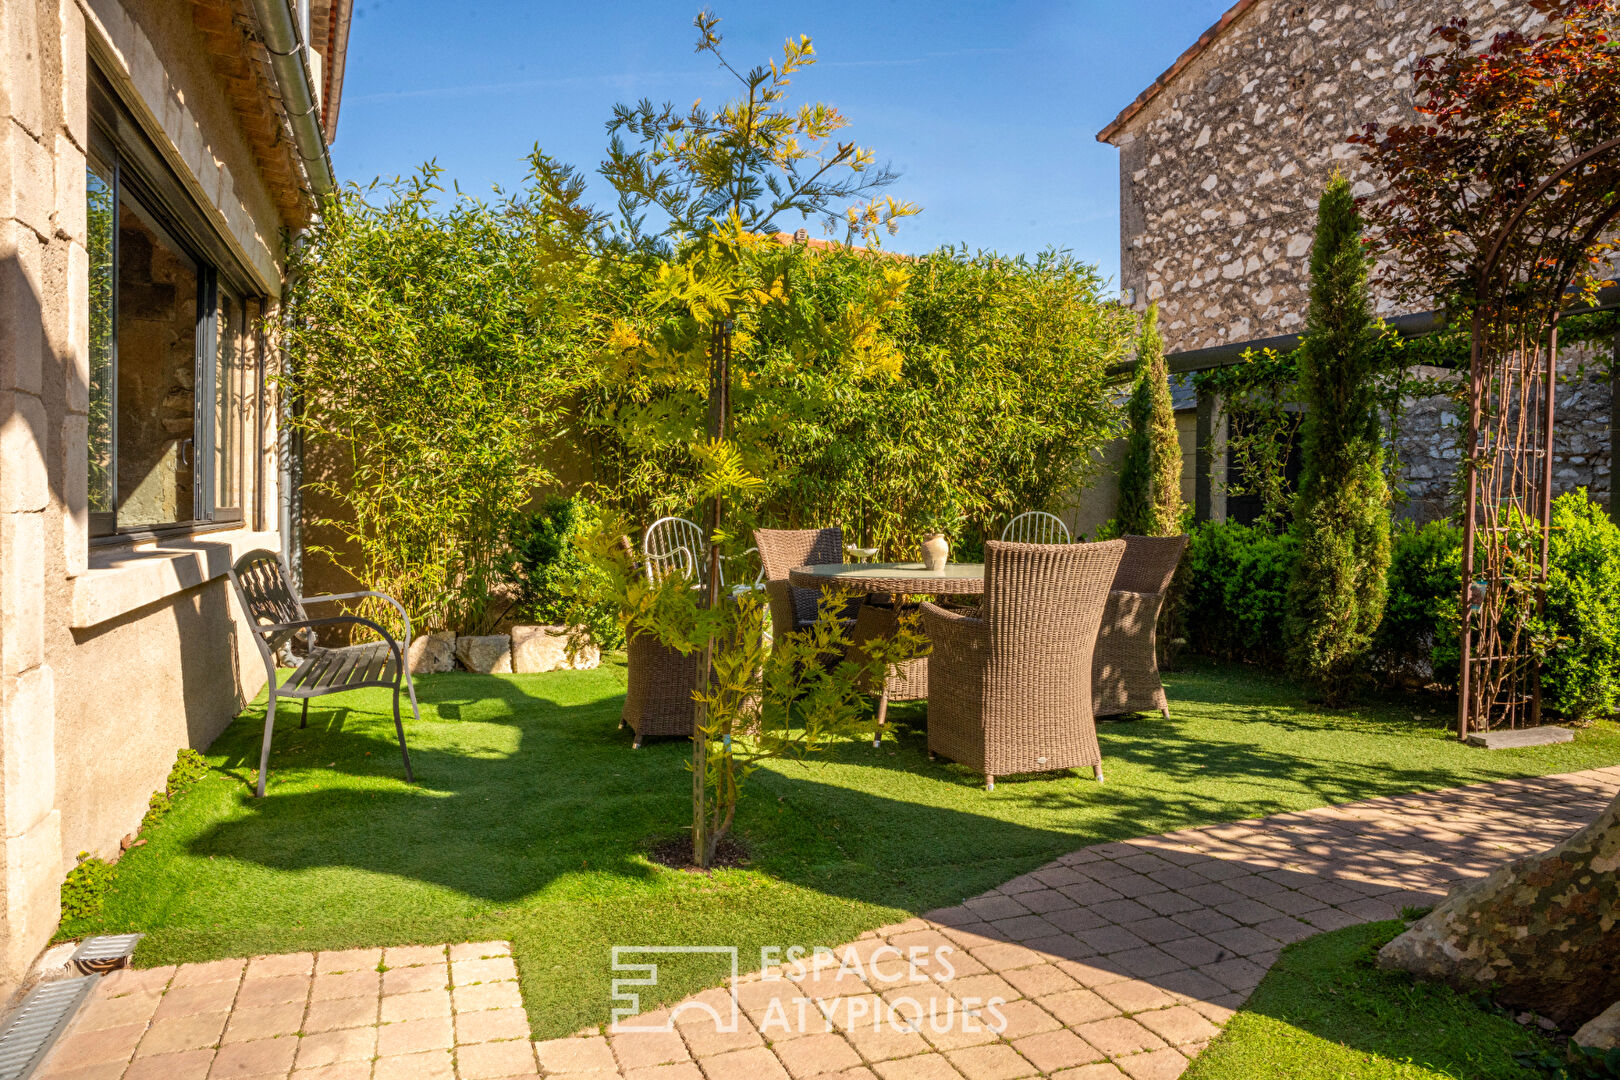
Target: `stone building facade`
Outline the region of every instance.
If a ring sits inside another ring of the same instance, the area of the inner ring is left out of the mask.
[[[3,0],[0,4],[0,1000],[15,987],[59,923],[59,885],[81,851],[115,860],[182,747],[206,747],[263,684],[264,672],[229,592],[225,570],[243,550],[280,547],[285,534],[275,400],[269,379],[277,358],[260,325],[283,288],[284,236],[303,226],[331,176],[324,145],[336,120],[351,0]],[[309,46],[272,58],[265,40],[277,34]],[[299,93],[318,101],[319,109],[294,109]]]
[[[1307,302],[1309,253],[1319,192],[1336,170],[1350,177],[1357,195],[1374,192],[1374,179],[1347,138],[1370,123],[1402,122],[1412,117],[1412,71],[1435,26],[1463,16],[1477,35],[1509,28],[1533,31],[1543,20],[1520,0],[1241,0],[1097,136],[1120,149],[1121,286],[1140,311],[1156,301],[1173,371],[1186,372],[1233,360],[1244,344],[1280,343],[1303,330]],[[1560,360],[1567,379],[1559,390],[1556,476],[1561,490],[1583,485],[1607,503],[1612,401],[1607,364],[1580,366],[1588,350]],[[1425,519],[1446,513],[1457,456],[1456,409],[1447,398],[1410,402],[1400,439],[1408,513]],[[1221,515],[1219,455],[1206,451],[1200,502],[1209,516]],[[1219,410],[1204,401],[1199,445],[1219,446]],[[1388,319],[1418,316],[1380,295],[1377,312]]]

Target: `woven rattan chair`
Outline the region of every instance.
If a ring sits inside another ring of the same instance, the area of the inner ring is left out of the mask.
[[[385,594],[370,591],[302,597],[293,590],[286,564],[278,553],[258,548],[239,557],[229,574],[241,608],[253,624],[254,639],[266,667],[268,698],[256,792],[261,797],[265,794],[269,757],[279,696],[303,699],[300,728],[307,726],[308,699],[367,686],[393,690],[393,714],[407,781],[414,780],[400,713],[400,689],[407,689],[414,719],[420,725],[420,716],[406,657],[412,635],[410,620],[402,605]],[[394,607],[405,624],[405,640],[399,642],[375,621],[351,614],[310,619],[304,605],[370,597]],[[319,628],[343,625],[371,629],[381,641],[334,648],[318,646],[315,633]],[[306,657],[278,688],[276,653],[302,635]]]
[[[695,710],[692,696],[698,685],[701,663],[699,654],[685,655],[646,634],[633,634],[627,643],[627,691],[619,727],[630,727],[635,734],[633,748],[639,749],[647,738],[673,736],[688,738],[692,736]],[[672,573],[687,578],[698,588],[706,582],[708,566],[708,545],[700,527],[687,519],[667,516],[654,522],[644,534],[642,567],[648,581],[655,584]],[[760,587],[757,583],[729,587],[733,596]],[[620,544],[634,560],[635,552],[628,538],[621,538]],[[725,587],[724,556],[719,582]],[[753,548],[738,557],[746,560]]]
[[[1093,649],[1111,585],[1127,545],[1119,540],[1093,544],[1040,545],[987,542],[983,617],[965,616],[925,602],[922,606],[924,624],[933,646],[929,673],[928,750],[985,774],[987,790],[993,790],[996,776],[1091,766],[1099,783],[1103,778],[1100,749],[1095,729],[1090,688]]]
[[[774,634],[779,635],[812,626],[818,618],[819,590],[796,588],[788,582],[789,571],[798,566],[839,564],[845,562],[842,530],[837,526],[823,529],[793,530],[755,529],[754,536],[764,576]],[[856,597],[844,608],[843,619],[852,627],[861,602]]]
[[[675,736],[691,738],[694,716],[693,693],[697,687],[700,664],[699,655],[684,655],[648,634],[634,632],[627,642],[627,690],[619,727],[628,727],[634,732],[633,749],[639,749],[646,738]],[[660,518],[644,533],[642,568],[651,584],[670,574],[677,574],[700,585],[707,567],[707,545],[698,526],[684,518]],[[628,537],[622,537],[619,543],[633,561],[637,556]]]
[[[1157,625],[1167,592],[1189,538],[1183,535],[1171,537],[1124,536],[1126,551],[1111,586],[1094,656],[1091,685],[1095,715],[1102,716],[1157,710],[1168,719],[1169,709],[1158,666]]]
[[[702,653],[684,655],[647,634],[637,632],[627,643],[627,692],[621,716],[621,727],[630,727],[634,733],[633,748],[639,749],[647,738],[671,736],[690,738],[693,732],[694,710],[693,694],[697,687]]]
[[[1000,539],[1005,542],[1048,544],[1066,544],[1071,542],[1071,534],[1062,520],[1054,515],[1043,511],[1028,511],[1015,516],[1004,529]]]

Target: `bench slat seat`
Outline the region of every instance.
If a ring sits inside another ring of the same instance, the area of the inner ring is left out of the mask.
[[[279,696],[307,698],[333,692],[370,686],[393,688],[399,673],[388,644],[383,641],[336,648],[316,647],[313,654],[303,661],[277,692]]]
[[[420,714],[406,657],[412,637],[409,615],[398,601],[380,592],[365,592],[306,597],[294,593],[286,563],[278,553],[261,549],[246,553],[233,565],[230,575],[236,596],[254,631],[253,636],[267,671],[267,706],[256,793],[264,796],[278,697],[303,699],[300,727],[306,726],[310,698],[366,687],[375,687],[393,690],[393,715],[408,783],[414,780],[400,712],[400,690],[407,690],[413,715],[419,725]],[[364,598],[374,599],[392,607],[404,623],[404,642],[398,641],[378,622],[355,614],[310,618],[304,605]],[[340,625],[373,633],[381,640],[340,647],[318,646],[316,630]],[[277,652],[302,637],[306,655],[286,681],[278,685]]]

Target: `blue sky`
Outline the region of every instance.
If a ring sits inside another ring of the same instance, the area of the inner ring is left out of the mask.
[[[924,208],[887,246],[915,253],[949,242],[1015,254],[1065,247],[1114,278],[1118,267],[1118,154],[1094,135],[1221,15],[1231,0],[1071,0],[1067,3],[898,0],[810,3],[713,0],[728,57],[741,69],[770,59],[789,35],[810,34],[820,61],[795,82],[795,99],[833,102],[853,121],[849,133],[902,174],[890,192]],[[357,0],[333,160],[341,179],[363,181],[410,171],[432,157],[468,192],[518,184],[532,144],[580,168],[595,168],[605,144],[603,125],[615,101],[720,102],[736,85],[705,56],[694,55],[691,22],[699,3],[529,0]]]

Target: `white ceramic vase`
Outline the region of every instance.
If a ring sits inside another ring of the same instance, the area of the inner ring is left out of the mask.
[[[923,564],[926,571],[941,571],[948,560],[950,549],[949,542],[943,534],[936,533],[926,537],[922,543]]]

